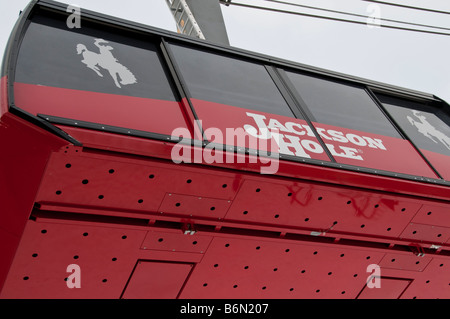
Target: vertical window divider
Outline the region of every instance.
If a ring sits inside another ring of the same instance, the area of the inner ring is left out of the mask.
[[[162,36],[160,46],[163,57],[167,65],[178,92],[181,98],[181,102],[184,108],[184,112],[187,116],[189,120],[189,124],[193,131],[193,140],[194,146],[202,146],[197,144],[195,141],[201,140],[205,144],[207,141],[205,137],[203,128],[193,105],[190,99],[190,95],[191,96],[184,79],[172,53],[169,44]],[[185,102],[182,100],[185,100],[188,105],[185,105]]]
[[[365,89],[366,91],[373,100],[375,102],[382,112],[404,139],[408,141],[427,164],[432,170],[439,178],[439,179],[443,179],[443,178],[436,169],[426,157],[419,148],[416,144],[401,127],[398,123],[389,113],[384,107],[383,104],[372,90],[370,87],[366,86]]]
[[[300,96],[295,90],[293,85],[284,73],[284,70],[280,69],[276,67],[265,65],[266,69],[285,100],[292,111],[296,117],[303,117],[308,124],[315,136],[329,158],[332,163],[337,163],[335,159],[322,139],[313,124],[314,117],[310,111],[306,108],[306,104]]]
[[[374,102],[383,114],[396,130],[400,135],[403,138],[410,141],[412,144],[412,142],[408,137],[407,135],[394,119],[394,118],[390,116],[390,115],[376,95],[369,87],[365,86],[364,89],[369,96]]]

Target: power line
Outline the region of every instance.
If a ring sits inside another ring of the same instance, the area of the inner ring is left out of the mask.
[[[334,21],[350,23],[364,25],[371,25],[366,22],[337,18],[326,16],[304,13],[295,11],[291,11],[273,8],[257,6],[253,5],[246,4],[227,1],[226,4],[249,8],[275,12],[282,13],[290,14],[309,17],[322,19]],[[401,27],[389,25],[379,25],[379,27],[399,30],[417,32],[437,35],[441,35],[450,36],[450,33],[441,32],[424,30]],[[223,0],[219,1],[224,2]]]
[[[363,1],[377,3],[385,5],[387,5],[399,7],[410,9],[418,10],[435,13],[450,15],[450,12],[432,9],[419,7],[412,6],[401,4],[388,2],[384,1],[372,0],[361,0]]]
[[[274,0],[266,0],[264,1],[270,2],[277,3],[285,5],[289,5],[299,7],[327,12],[347,15],[357,17],[363,18],[367,18],[367,15],[358,14],[354,13],[347,12],[335,10],[323,8],[312,6],[298,4],[284,1]],[[443,30],[449,30],[450,32],[450,28],[435,26],[423,24],[409,22],[391,19],[381,18],[378,19],[381,23],[382,21],[387,22],[391,22],[408,25],[423,27],[438,29]]]

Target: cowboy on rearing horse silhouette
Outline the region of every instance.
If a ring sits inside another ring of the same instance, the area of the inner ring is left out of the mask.
[[[83,58],[82,62],[89,68],[96,72],[101,78],[103,75],[100,71],[99,67],[109,71],[109,73],[113,79],[115,84],[118,88],[122,88],[120,84],[125,85],[137,83],[137,81],[133,73],[124,66],[118,62],[111,52],[114,48],[106,44],[109,42],[102,39],[95,39],[94,45],[99,49],[100,53],[96,53],[88,50],[84,44],[77,44],[77,53],[82,54]]]
[[[412,112],[416,118],[421,121],[417,121],[410,116],[406,116],[411,125],[416,127],[420,133],[432,140],[435,143],[439,143],[435,139],[442,143],[444,146],[450,150],[450,138],[440,131],[431,125],[426,119],[426,117],[416,110],[412,110]]]

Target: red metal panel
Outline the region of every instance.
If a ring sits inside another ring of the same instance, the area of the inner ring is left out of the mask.
[[[435,205],[423,205],[416,215],[412,220],[413,223],[441,226],[446,227],[450,227],[450,210],[448,206],[442,205],[441,206]]]
[[[380,267],[385,268],[397,269],[402,270],[419,271],[423,271],[433,258],[430,256],[419,256],[415,255],[411,252],[410,254],[388,253],[384,256],[379,265]]]
[[[0,78],[0,118],[9,110],[7,94],[7,78],[8,77],[4,76]]]
[[[435,298],[446,299],[450,299],[450,280],[449,271],[450,263],[448,258],[435,256],[423,272],[416,272],[414,276],[409,277],[414,279],[411,284],[401,297],[405,299],[431,299]]]
[[[43,114],[113,126],[170,135],[174,129],[188,127],[181,110],[182,106],[180,102],[159,100],[121,95],[101,93],[21,83],[14,82],[15,102],[18,107],[34,115]]]
[[[380,288],[370,288],[366,285],[357,299],[396,299],[400,298],[402,294],[411,282],[411,281],[407,279],[393,278],[386,278],[380,277],[380,284],[381,282]]]
[[[249,222],[255,222],[278,225],[285,225],[318,229],[325,229],[331,226],[336,217],[330,207],[317,207],[322,203],[318,198],[328,197],[331,193],[322,187],[309,185],[301,182],[297,182],[273,183],[249,180],[246,180],[242,186],[231,207],[226,216],[226,220],[235,220]],[[331,212],[327,214],[320,214],[321,209]]]
[[[71,154],[53,154],[45,177],[43,181],[36,201],[42,203],[50,203],[62,205],[97,207],[139,212],[143,213],[164,211],[179,214],[189,215],[197,213],[201,216],[205,214],[212,217],[219,217],[223,215],[240,182],[229,175],[221,174],[222,176],[204,174],[200,169],[182,170],[172,170],[169,163],[164,164],[155,162],[139,161],[132,163],[120,160],[102,159],[77,153]],[[168,193],[185,194],[182,205],[178,207],[173,203],[173,208],[180,208],[179,210],[173,210],[165,205],[172,206],[171,199],[164,200]],[[193,209],[203,207],[204,204],[204,210]],[[189,206],[191,210],[184,209]],[[200,196],[203,200],[197,200]]]
[[[348,205],[352,206],[351,212],[343,223],[338,223],[333,229],[337,231],[357,232],[366,236],[375,235],[398,238],[402,231],[420,207],[420,202],[413,200],[385,194],[374,194],[368,191],[360,191],[352,193],[355,194]]]
[[[176,298],[184,283],[193,266],[192,264],[171,263],[151,261],[139,261],[133,274],[122,297],[124,299],[174,299]]]
[[[4,281],[6,280],[8,272],[9,272],[12,261],[13,261],[20,238],[18,235],[14,235],[8,232],[1,228],[0,233],[0,252],[1,256],[0,263],[0,296]]]
[[[240,190],[226,216],[226,220],[235,220],[256,222],[279,225],[285,225],[310,228],[316,231],[339,231],[394,237],[398,237],[420,207],[420,203],[409,200],[403,200],[387,195],[375,195],[369,192],[358,190],[334,189],[330,187],[313,185],[301,182],[270,183],[246,180]]]
[[[153,231],[149,231],[143,242],[141,246],[142,249],[157,250],[175,251],[179,251],[195,253],[205,253],[212,239],[211,236],[198,235],[182,234],[180,230],[175,231],[177,232],[172,233]]]
[[[445,243],[449,240],[450,236],[450,228],[430,225],[426,225],[413,223],[410,223],[405,229],[401,235],[401,238],[406,239],[410,239],[416,241],[424,241],[439,244]]]
[[[209,218],[219,219],[223,218],[231,205],[231,201],[213,198],[185,195],[168,193],[164,198],[159,209],[160,212],[172,214],[179,214],[191,216],[196,215],[194,216]]]
[[[366,271],[369,264],[378,263],[385,254],[343,247],[335,247],[323,245],[306,244],[288,241],[257,239],[215,238],[214,239],[201,263],[195,268],[180,297],[181,298],[247,298],[355,298],[365,283],[368,275]]]
[[[305,242],[300,239],[271,238],[199,231],[194,235],[184,235],[181,229],[158,228],[147,225],[133,225],[48,219],[38,217],[36,221],[29,221],[3,291],[0,298],[120,298],[138,261],[157,261],[137,268],[130,281],[128,298],[159,297],[153,294],[161,290],[145,288],[146,284],[170,286],[168,298],[175,298],[186,280],[179,298],[355,298],[363,291],[362,297],[398,298],[401,289],[396,285],[387,290],[389,283],[385,278],[403,278],[412,282],[400,297],[405,298],[450,298],[450,288],[448,277],[449,257],[432,254],[420,257],[404,252],[394,252],[387,248],[370,248],[342,245],[337,242]],[[381,265],[382,289],[374,288],[369,292],[363,289],[371,273],[366,268],[373,264]],[[81,268],[81,288],[68,288],[65,279],[69,274],[65,268],[70,264],[78,264]],[[186,277],[190,270],[190,264],[196,266],[187,280]],[[178,268],[172,264],[189,266]],[[169,267],[161,267],[161,261]]]
[[[13,263],[1,296],[3,298],[119,298],[123,290],[137,260],[136,256],[147,231],[118,228],[71,224],[60,221],[56,223],[41,223],[29,221],[21,241],[20,248]],[[81,272],[80,282],[81,288],[68,288],[66,280],[71,273],[66,271],[70,263],[79,265]]]
[[[2,263],[0,275],[0,291],[12,260],[13,252],[16,248],[22,235],[25,224],[29,217],[34,203],[35,197],[51,151],[57,150],[67,143],[61,139],[49,133],[10,113],[4,113],[0,121],[0,141],[2,156],[0,156],[0,231],[3,237],[9,239],[2,243],[0,252]],[[6,96],[2,95],[1,99],[6,99]]]

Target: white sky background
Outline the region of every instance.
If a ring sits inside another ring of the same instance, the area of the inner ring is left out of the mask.
[[[450,36],[435,35],[381,28],[370,28],[366,26],[264,11],[233,6],[226,7],[222,5],[222,10],[231,45],[237,47],[347,74],[434,94],[450,103]],[[83,8],[172,31],[176,30],[175,23],[164,0],[59,0],[65,3],[78,5]],[[450,28],[450,15],[432,13],[380,5],[382,18],[401,20]],[[28,4],[29,0],[0,0],[0,52],[4,51],[7,40],[20,11]],[[284,0],[290,2],[361,14],[369,14],[367,10],[369,3],[361,0]],[[391,2],[423,7],[450,12],[450,0],[386,0]],[[232,0],[236,2],[265,6],[314,14],[320,14],[343,18],[354,19],[358,18],[275,4],[261,0]]]

